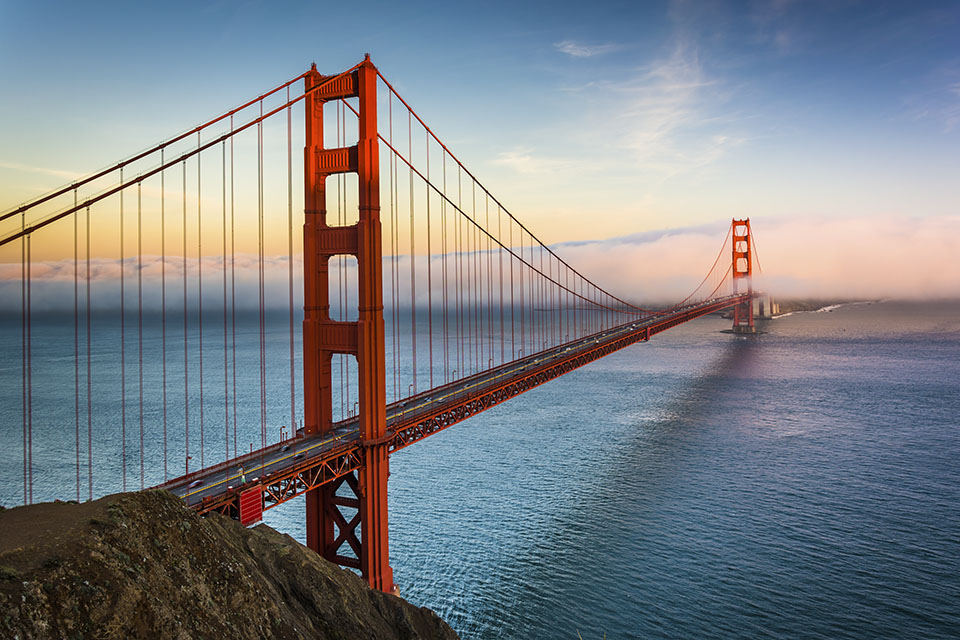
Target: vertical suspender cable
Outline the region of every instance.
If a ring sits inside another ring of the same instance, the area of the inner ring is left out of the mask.
[[[479,226],[478,217],[474,210],[474,219],[476,223],[473,231],[475,239],[474,250],[476,269],[476,284],[475,291],[477,320],[476,318],[478,349],[478,370],[484,368],[487,361],[485,358],[483,300],[483,263],[482,246],[481,227]]]
[[[538,299],[538,315],[540,330],[540,338],[536,349],[541,350],[546,347],[547,342],[545,296],[546,281],[542,274],[544,273],[543,264],[543,245],[538,243],[538,250],[540,263],[539,266],[539,273],[537,277],[538,283],[537,293]]]
[[[392,379],[394,391],[394,401],[399,401],[398,365],[399,345],[398,341],[399,335],[397,324],[398,317],[397,298],[397,247],[396,210],[394,175],[396,160],[395,155],[391,149],[388,165],[389,215],[390,221],[391,287],[390,295],[391,299],[391,310],[392,360],[393,364]],[[388,113],[389,123],[388,127],[389,143],[392,148],[393,142],[393,124],[392,109],[393,93],[388,92]]]
[[[28,234],[26,238],[26,259],[27,275],[26,298],[27,307],[26,322],[27,385],[27,428],[28,478],[29,482],[28,493],[29,504],[33,504],[33,476],[32,453],[32,265],[31,244],[32,236]]]
[[[477,220],[475,200],[475,182],[471,187],[472,208],[470,218],[474,224],[467,225],[468,235],[470,274],[468,282],[468,290],[470,297],[471,318],[472,328],[470,336],[472,351],[472,364],[474,373],[478,371],[482,357],[483,342],[479,308],[479,271],[478,267],[479,249],[479,239],[477,235]]]
[[[534,246],[535,238],[528,231],[529,241],[529,251],[527,275],[527,300],[529,304],[528,310],[529,334],[531,341],[528,355],[538,351],[538,316],[536,302],[536,286],[539,276],[533,267],[535,262],[534,255]]]
[[[187,205],[186,201],[187,181],[187,168],[186,159],[182,164],[182,228],[183,232],[182,249],[183,316],[184,368],[184,411],[185,473],[189,474],[189,406],[188,383],[188,321],[187,290]]]
[[[21,237],[20,247],[21,251],[21,375],[22,397],[22,440],[23,462],[23,505],[29,504],[28,470],[27,423],[28,402],[27,395],[27,362],[28,358],[27,333],[26,272],[26,235]],[[25,230],[25,214],[21,214],[21,229]]]
[[[547,258],[548,262],[548,269],[550,282],[549,289],[550,308],[551,340],[552,345],[559,345],[558,333],[562,328],[562,317],[557,321],[557,313],[556,298],[559,297],[560,292],[553,283],[553,262],[552,257],[548,254]],[[559,278],[559,267],[557,277]]]
[[[339,262],[339,281],[341,296],[341,320],[346,321],[349,315],[349,307],[350,291],[347,285],[347,260],[341,255]],[[338,210],[339,218],[338,223],[342,226],[346,226],[348,218],[347,209],[348,205],[347,182],[347,174],[338,174],[342,184],[339,193],[342,198]],[[341,359],[345,372],[345,407],[346,415],[352,414],[352,408],[350,388],[350,370],[351,360],[348,355],[341,355]],[[340,129],[339,146],[346,144],[346,102],[340,101],[341,118],[338,122]]]
[[[476,288],[476,299],[477,303],[476,307],[478,332],[477,336],[478,344],[478,352],[480,359],[478,363],[478,370],[485,368],[487,361],[484,337],[483,286],[484,275],[483,256],[481,228],[479,225],[478,218],[475,216],[476,225],[474,226],[475,244],[475,256],[477,277]]]
[[[564,342],[563,337],[563,310],[567,292],[562,289],[554,289],[554,313],[557,319],[557,331],[554,344],[561,344]],[[557,280],[560,280],[560,272],[563,271],[563,266],[557,260]]]
[[[461,170],[459,166],[457,178],[458,186],[458,198],[456,222],[457,245],[456,264],[457,281],[456,286],[458,321],[457,319],[458,349],[458,372],[462,378],[465,373],[465,346],[464,337],[466,332],[463,314],[463,295],[464,291],[463,282],[462,229],[463,231],[462,216],[462,183]]]
[[[491,240],[489,235],[487,235],[487,247],[486,251],[487,257],[487,287],[488,345],[488,351],[489,355],[488,366],[493,362],[494,356],[493,304],[492,281],[493,270],[492,265],[492,255]],[[486,217],[485,223],[488,233],[490,229],[489,210],[489,195],[485,195],[485,211]]]
[[[434,385],[433,366],[433,319],[432,296],[432,259],[431,236],[430,204],[429,173],[430,164],[429,157],[429,132],[425,131],[426,165],[426,178],[429,186],[425,189],[426,203],[426,227],[427,251],[426,255],[427,277],[428,312],[429,378],[430,388],[432,389]]]
[[[537,298],[537,291],[536,287],[539,277],[539,275],[533,266],[535,264],[534,253],[534,245],[535,239],[532,233],[528,232],[529,250],[527,273],[527,283],[528,321],[529,325],[528,330],[528,337],[530,338],[529,349],[527,355],[533,354],[539,351],[538,344],[538,311],[536,302]]]
[[[467,334],[469,361],[469,365],[475,372],[476,360],[474,352],[474,339],[476,331],[474,320],[475,316],[473,288],[474,273],[473,236],[473,229],[471,225],[464,225],[466,230],[465,265],[466,292],[467,302],[466,310],[467,324]],[[471,182],[473,203],[473,218],[475,218],[475,192],[474,183]]]
[[[347,383],[349,372],[345,375],[344,370],[348,365],[348,357],[342,354],[338,354],[340,377],[341,420],[347,416],[348,400],[346,396]],[[342,321],[346,320],[346,305],[344,297],[344,256],[337,256],[338,292],[338,319]],[[342,227],[344,223],[345,195],[344,174],[337,174],[337,224]],[[343,143],[345,113],[343,107],[343,101],[337,101],[336,113],[337,147],[341,147]]]
[[[509,258],[510,262],[510,308],[511,330],[511,360],[516,359],[515,328],[515,311],[514,288],[515,281],[514,272],[514,264],[515,258],[513,240],[513,221],[509,219],[508,223],[510,239],[510,254]]]
[[[125,298],[124,275],[125,271],[124,258],[124,193],[121,189],[119,196],[120,203],[119,220],[120,254],[119,266],[120,270],[120,358],[121,372],[120,376],[121,388],[121,435],[122,453],[121,457],[122,479],[122,490],[126,492],[126,448],[125,425],[126,409],[125,378]],[[120,168],[120,184],[123,185],[123,168]]]
[[[290,435],[293,436],[296,432],[296,393],[294,347],[293,266],[293,215],[292,196],[293,192],[292,173],[292,107],[288,107],[287,112],[287,170],[288,226],[288,294],[290,381],[291,388],[290,395]],[[287,103],[290,98],[290,90],[288,85],[287,90]]]
[[[76,451],[76,501],[80,502],[80,447],[79,414],[80,410],[79,405],[79,320],[78,303],[79,299],[78,264],[78,226],[79,222],[77,214],[73,214],[74,228],[74,336],[75,394],[75,429]],[[78,198],[77,190],[74,188],[74,207],[76,207]]]
[[[468,227],[471,239],[471,259],[472,273],[471,284],[474,319],[474,334],[471,338],[471,345],[476,338],[475,361],[475,371],[479,370],[482,357],[483,342],[482,337],[482,328],[480,324],[479,301],[479,239],[477,226],[475,224]],[[476,202],[476,181],[471,183],[471,192],[472,204],[471,215],[473,222],[477,221]]]
[[[232,379],[231,390],[232,403],[233,443],[234,456],[238,455],[237,413],[236,370],[236,288],[235,265],[235,187],[234,136],[230,135],[230,235],[231,291],[230,295],[231,305],[231,375]],[[230,116],[230,130],[232,134],[234,126],[233,116]]]
[[[479,350],[479,343],[474,350],[475,337],[480,333],[476,325],[475,280],[476,275],[475,252],[474,242],[475,238],[473,225],[466,225],[467,239],[467,274],[468,318],[469,328],[468,335],[471,365],[476,372],[478,362]],[[471,196],[472,200],[471,219],[476,220],[475,191],[475,181],[471,185]]]
[[[230,459],[230,447],[229,428],[230,424],[229,403],[230,398],[229,389],[228,338],[227,289],[227,202],[226,140],[221,147],[222,152],[221,167],[222,209],[222,252],[221,263],[222,271],[223,343],[224,407],[225,431],[225,461]]]
[[[398,401],[401,396],[400,367],[400,332],[399,325],[400,321],[399,266],[399,206],[398,165],[396,155],[391,152],[390,179],[391,220],[392,284],[391,298],[393,307],[392,321],[393,331],[393,346],[394,368],[393,374],[394,390],[394,400]],[[392,94],[391,92],[389,115],[390,119],[389,132],[391,143],[393,139]]]
[[[140,489],[144,490],[145,480],[144,447],[144,412],[143,367],[143,285],[142,281],[143,263],[142,232],[142,181],[137,182],[137,197],[138,219],[137,236],[138,248],[137,252],[138,258],[138,375],[139,381],[138,385],[139,391],[140,471]]]
[[[197,220],[198,224],[197,235],[197,245],[198,249],[197,260],[198,292],[198,355],[199,377],[199,407],[200,451],[200,468],[205,468],[205,445],[203,399],[203,332],[204,326],[203,317],[202,272],[202,210],[201,187],[201,157],[198,152],[197,157]],[[200,132],[197,132],[197,138],[198,150],[201,145]]]
[[[465,224],[461,198],[458,204],[460,211],[457,217],[458,223],[459,263],[459,280],[458,287],[460,292],[461,330],[461,377],[466,376],[473,358],[469,348],[470,330],[470,313],[469,306],[470,298],[468,294],[466,282],[468,278],[469,264],[468,247],[464,236],[465,230],[468,235],[470,233]],[[458,184],[463,176],[458,174]]]
[[[540,305],[540,294],[542,283],[542,278],[536,267],[532,267],[529,272],[530,276],[530,287],[531,319],[532,325],[531,329],[532,345],[531,353],[536,353],[542,349],[542,308]],[[530,242],[530,265],[536,265],[535,251],[540,247],[535,247],[535,239],[531,233]]]
[[[85,273],[86,291],[86,365],[87,391],[87,413],[88,441],[87,445],[88,455],[88,499],[93,500],[93,468],[92,423],[92,388],[91,365],[91,297],[90,274],[90,210],[89,205],[86,209],[86,235],[85,239],[86,243],[85,251],[86,269]]]
[[[412,151],[412,115],[408,110],[408,156],[410,160],[409,177],[409,208],[410,226],[409,230],[410,242],[410,289],[411,311],[411,333],[412,373],[412,384],[413,394],[417,393],[417,363],[416,306],[415,293],[416,289],[415,254],[415,234],[414,189],[412,164],[413,160]]]
[[[394,209],[394,224],[396,231],[394,251],[396,269],[395,290],[395,296],[397,307],[395,311],[395,323],[397,335],[397,344],[396,348],[397,366],[395,373],[398,397],[403,397],[405,390],[402,386],[402,379],[400,368],[402,361],[402,353],[400,349],[401,323],[401,314],[400,310],[401,300],[400,282],[401,278],[399,257],[401,240],[400,221],[399,164],[397,155],[393,154],[394,163],[392,181],[394,191],[393,195]],[[393,124],[391,121],[391,137],[392,135]]]
[[[528,292],[530,331],[531,345],[530,354],[537,352],[538,338],[538,328],[536,302],[536,283],[539,277],[532,266],[535,263],[534,254],[534,246],[535,238],[528,232],[530,244],[529,263],[531,265],[528,269]]]
[[[505,339],[504,320],[503,297],[503,265],[502,261],[503,255],[502,215],[501,209],[498,203],[497,210],[497,214],[498,228],[497,232],[498,244],[499,292],[499,316],[500,338],[500,362],[502,365],[505,361]]]
[[[554,319],[554,312],[552,303],[555,285],[553,284],[552,267],[552,262],[548,254],[547,261],[546,279],[543,279],[544,295],[542,302],[544,306],[544,313],[546,333],[545,336],[545,348],[554,345],[556,325]],[[543,252],[541,247],[541,271],[542,269],[542,260]]]
[[[259,308],[260,384],[260,414],[261,436],[261,448],[266,446],[266,401],[265,336],[264,324],[265,320],[264,309],[265,304],[264,273],[264,200],[263,193],[264,189],[263,174],[263,124],[261,120],[257,122],[257,163],[258,213],[258,278]],[[263,103],[262,98],[259,102],[261,119],[263,114]]]
[[[475,281],[473,291],[475,303],[473,308],[476,315],[474,325],[477,329],[477,371],[479,371],[485,361],[483,355],[483,258],[480,254],[480,225],[478,221],[477,210],[476,181],[473,185],[473,227],[471,232],[473,236],[473,269]]]
[[[344,297],[344,271],[343,267],[344,261],[343,256],[337,256],[338,292],[338,319],[343,322],[346,318],[345,313],[346,307]],[[337,358],[339,363],[340,379],[341,419],[346,417],[347,405],[344,367],[348,364],[346,355],[338,354]],[[337,225],[342,226],[344,222],[343,217],[345,205],[344,193],[345,189],[343,174],[337,174]],[[343,101],[337,101],[336,106],[336,143],[338,148],[342,147],[343,121],[345,117],[343,110]]]
[[[544,346],[551,346],[556,344],[555,339],[556,324],[555,319],[555,312],[553,304],[555,289],[553,282],[552,260],[548,252],[547,258],[547,278],[544,282],[545,294],[543,302],[546,307],[545,313],[547,333],[547,344]],[[543,251],[541,248],[541,256],[543,256]]]
[[[442,286],[443,342],[444,374],[444,383],[449,383],[449,336],[448,313],[448,264],[447,255],[448,251],[447,236],[448,230],[447,226],[446,205],[446,149],[442,153],[443,198],[441,198],[442,254]]]
[[[591,316],[591,307],[588,306],[588,301],[582,297],[586,294],[584,294],[585,283],[583,278],[580,278],[580,292],[581,296],[580,300],[581,318],[581,335],[586,335],[590,333],[592,328],[590,324]]]
[[[520,315],[520,347],[519,354],[526,353],[525,349],[526,345],[526,340],[525,285],[525,276],[523,262],[519,266]],[[522,260],[523,255],[524,245],[523,231],[521,228],[520,237],[519,255]]]
[[[162,405],[163,439],[164,477],[165,483],[168,477],[168,449],[167,426],[167,377],[166,354],[166,264],[165,241],[165,171],[161,171],[161,285],[161,323],[162,377]],[[164,162],[164,150],[161,148],[161,166]]]

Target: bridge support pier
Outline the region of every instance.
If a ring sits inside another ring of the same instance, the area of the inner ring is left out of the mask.
[[[360,570],[371,587],[388,592],[395,591],[389,562],[387,496],[389,469],[386,439],[385,338],[382,293],[382,243],[379,200],[379,144],[377,132],[376,69],[367,57],[355,71],[329,84],[313,67],[306,77],[305,213],[304,234],[304,311],[303,340],[305,433],[327,434],[333,429],[331,363],[332,354],[350,354],[357,358],[359,391],[359,424],[364,448],[360,469],[306,494],[307,545],[333,562]],[[340,323],[330,318],[328,260],[335,255],[354,255],[358,263],[358,321]],[[359,100],[359,138],[356,146],[331,149],[323,148],[323,106],[326,101],[358,96]],[[358,175],[358,221],[355,225],[332,227],[327,222],[325,179],[331,174],[353,172]]]

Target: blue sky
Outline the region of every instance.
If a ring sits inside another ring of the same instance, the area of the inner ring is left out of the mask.
[[[182,130],[298,73],[315,60],[322,72],[339,72],[371,52],[375,63],[460,157],[523,220],[551,242],[612,238],[650,230],[707,224],[741,215],[782,226],[803,221],[869,220],[956,220],[960,186],[960,2],[658,2],[314,3],[278,2],[113,3],[5,2],[0,3],[0,77],[5,94],[0,106],[0,210]]]

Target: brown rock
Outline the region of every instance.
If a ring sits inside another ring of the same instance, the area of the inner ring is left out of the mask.
[[[378,639],[444,639],[457,637],[451,628],[429,609],[416,607],[397,597],[372,590],[357,575],[331,564],[289,537],[261,524],[250,530],[219,514],[201,518],[183,506],[179,498],[160,490],[110,496],[84,504],[48,503],[0,511],[0,637],[27,639],[40,638],[227,638],[234,640],[261,638]]]

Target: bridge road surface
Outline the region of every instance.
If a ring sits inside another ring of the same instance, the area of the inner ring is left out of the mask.
[[[299,430],[298,437],[266,447],[258,454],[243,456],[227,463],[221,463],[160,485],[184,499],[188,506],[196,505],[208,496],[216,496],[241,484],[241,463],[247,483],[327,451],[361,439],[358,417],[354,417],[334,424],[331,433],[303,436]],[[614,340],[628,334],[639,332],[664,320],[664,315],[652,315],[549,349],[531,355],[391,404],[386,407],[387,428],[413,421],[421,414],[434,411],[446,402],[457,403],[463,393],[470,392],[476,394],[500,382],[504,378],[511,379],[562,358],[567,358],[589,350],[599,343]],[[674,310],[673,316],[691,309],[716,303],[723,298],[716,298]]]

